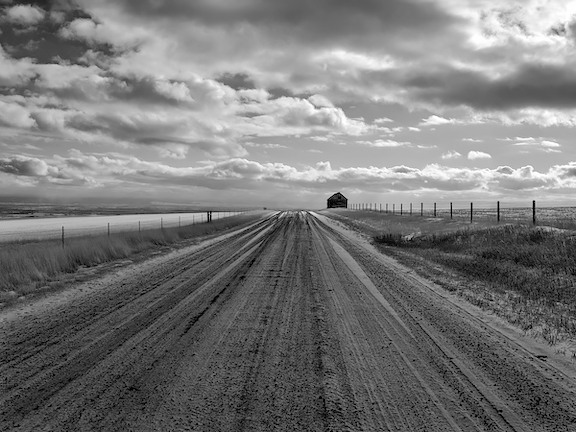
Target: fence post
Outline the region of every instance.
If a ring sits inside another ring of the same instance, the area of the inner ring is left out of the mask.
[[[412,203],[410,203],[410,216],[412,216]]]
[[[423,203],[421,203],[421,216],[423,216]]]
[[[61,238],[62,248],[66,247],[65,246],[65,235],[64,226],[62,226],[62,234]]]
[[[400,207],[400,214],[402,217],[403,213],[403,205],[401,202]]]
[[[181,216],[179,216],[179,229],[181,226]]]
[[[109,238],[110,236],[110,223],[108,223],[107,226],[107,234]]]
[[[451,201],[450,206],[450,218],[452,221],[453,217],[453,204]]]
[[[473,220],[473,204],[471,201],[470,208],[470,221],[472,224]]]
[[[141,232],[141,223],[139,220],[138,225],[138,230],[140,234]]]
[[[163,230],[163,218],[161,218],[161,230]]]
[[[394,216],[395,212],[395,204],[393,204],[392,213]]]
[[[380,214],[382,211],[382,205],[380,202],[379,208]]]
[[[438,216],[437,215],[436,207],[436,203],[434,203],[434,217]]]
[[[537,201],[533,200],[532,205],[533,220],[533,224],[536,225],[536,202]]]
[[[500,201],[497,201],[497,221],[499,224],[500,220]]]
[[[388,213],[388,203],[386,203],[386,213]]]

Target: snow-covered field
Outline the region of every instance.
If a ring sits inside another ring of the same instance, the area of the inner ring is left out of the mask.
[[[119,232],[175,227],[205,222],[207,217],[206,212],[191,213],[143,214],[108,216],[92,216],[16,219],[0,220],[0,243],[14,241],[44,239],[56,239],[62,237],[62,226],[66,237],[89,235],[107,234],[109,228],[111,233]],[[213,212],[213,220],[238,214],[240,212]]]

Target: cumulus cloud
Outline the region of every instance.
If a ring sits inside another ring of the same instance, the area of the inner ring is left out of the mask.
[[[24,5],[14,5],[16,6],[9,7],[6,11],[5,19],[14,24],[17,24],[23,26],[29,26],[37,24],[44,19],[45,13],[42,9],[34,6]]]
[[[410,142],[401,142],[392,140],[388,140],[378,139],[377,140],[369,141],[364,140],[356,141],[356,143],[364,145],[371,147],[396,147],[407,146],[411,144]]]
[[[21,128],[28,129],[33,127],[37,124],[26,108],[14,103],[10,103],[0,100],[0,126]]]
[[[491,159],[492,156],[489,154],[484,152],[478,151],[470,151],[467,156],[467,158],[470,160],[483,159]]]
[[[363,120],[349,118],[341,108],[330,106],[316,106],[308,100],[292,97],[282,97],[275,99],[267,100],[262,103],[249,103],[238,106],[238,115],[248,114],[239,129],[248,134],[255,134],[263,136],[270,135],[278,135],[318,132],[323,131],[335,134],[345,134],[355,136],[380,130],[378,127],[366,124]],[[314,99],[319,103],[320,98]]]
[[[321,95],[316,94],[311,96],[307,99],[316,107],[321,108],[325,107],[329,108],[333,108],[334,104],[331,102],[325,97]]]
[[[462,156],[459,152],[451,150],[443,154],[442,154],[441,158],[444,159],[456,159],[461,157]]]
[[[321,142],[328,142],[330,138],[327,136],[312,136],[308,138],[314,141]]]
[[[373,123],[377,124],[393,122],[393,120],[389,118],[385,117],[380,117],[382,118],[377,118],[373,120]]]
[[[538,141],[533,138],[529,139],[527,138],[514,144],[516,146],[539,146],[551,148],[554,147],[559,147],[561,146],[557,142],[553,141],[544,140]]]
[[[0,172],[17,177],[32,177],[44,182],[64,185],[77,184],[89,187],[97,187],[113,184],[120,188],[135,184],[144,185],[149,190],[160,191],[162,187],[175,186],[204,188],[208,190],[259,190],[263,194],[277,193],[277,187],[296,188],[322,192],[347,188],[358,188],[366,190],[383,191],[425,190],[432,191],[480,191],[489,188],[500,192],[542,189],[550,190],[576,188],[576,162],[554,166],[545,172],[538,172],[531,166],[516,168],[501,166],[495,169],[457,168],[431,164],[419,169],[403,165],[388,167],[346,167],[334,168],[328,160],[301,169],[282,163],[263,163],[241,158],[207,162],[198,167],[176,167],[157,162],[150,162],[122,154],[86,154],[73,149],[68,157],[56,156],[45,161],[35,158],[24,157],[0,158]]]
[[[514,146],[529,147],[536,148],[542,151],[549,153],[560,153],[561,151],[559,150],[560,144],[554,141],[547,140],[540,138],[538,140],[532,137],[516,137],[517,142],[513,144]]]
[[[0,171],[6,173],[20,176],[43,177],[55,172],[57,172],[57,169],[48,169],[50,168],[45,161],[35,158],[19,156],[12,158],[0,158]]]
[[[140,152],[142,145],[155,150],[163,159],[178,159],[181,166],[199,151],[215,159],[206,166],[183,171],[162,163],[147,165],[141,160],[118,157],[113,160],[94,154],[89,177],[81,177],[74,160],[89,161],[85,155],[52,160],[49,164],[58,170],[59,176],[19,176],[14,165],[9,175],[6,160],[2,175],[78,182],[123,181],[108,165],[121,166],[131,182],[191,183],[217,188],[234,187],[231,178],[240,179],[246,189],[282,178],[286,186],[297,180],[307,187],[342,187],[341,179],[350,176],[356,186],[389,189],[502,187],[502,183],[552,185],[555,178],[569,179],[570,168],[555,176],[527,169],[454,171],[431,165],[424,169],[358,167],[337,169],[327,164],[302,169],[280,164],[267,165],[247,159],[247,148],[277,149],[276,138],[350,144],[369,147],[394,148],[431,148],[425,142],[438,142],[444,160],[464,156],[439,144],[463,138],[451,135],[471,124],[487,124],[463,135],[466,142],[482,142],[480,133],[493,126],[514,126],[502,146],[524,155],[533,152],[559,152],[568,145],[551,132],[520,132],[525,125],[576,127],[576,80],[572,71],[576,68],[574,9],[560,0],[524,2],[516,8],[494,0],[421,2],[403,0],[354,2],[319,0],[224,2],[158,2],[130,0],[103,0],[74,6],[69,2],[55,2],[46,12],[35,6],[4,6],[0,22],[6,42],[0,48],[0,122],[3,134],[15,134],[14,140],[31,133],[70,146],[92,145]],[[495,148],[491,155],[477,150],[467,154],[468,159],[500,158]],[[405,141],[407,132],[422,132],[422,143]],[[34,27],[39,33],[25,40],[22,32]],[[534,133],[547,137],[528,137]]]
[[[68,24],[60,30],[60,36],[65,39],[74,39],[81,40],[87,43],[91,46],[96,46],[102,44],[108,44],[116,49],[123,50],[131,48],[134,49],[150,38],[150,34],[145,29],[135,26],[131,26],[128,28],[120,26],[112,20],[102,24],[87,18],[77,18]]]
[[[431,115],[431,116],[427,118],[422,120],[419,124],[419,126],[433,126],[449,124],[453,124],[457,122],[456,119],[449,119],[445,118],[435,115]]]

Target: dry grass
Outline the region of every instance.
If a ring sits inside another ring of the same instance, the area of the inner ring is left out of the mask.
[[[401,260],[416,262],[409,255],[419,257],[418,264],[422,271],[449,290],[454,291],[476,305],[494,312],[533,335],[541,337],[553,345],[576,340],[576,232],[568,229],[576,226],[573,221],[566,218],[560,220],[562,228],[516,224],[498,224],[486,222],[471,225],[442,219],[400,217],[375,213],[365,215],[361,212],[339,211],[331,214],[371,235],[377,246]],[[570,348],[576,357],[576,345]],[[547,223],[555,225],[552,217]]]
[[[9,304],[15,301],[20,297],[37,291],[48,282],[56,280],[63,274],[73,273],[83,266],[89,267],[103,263],[130,257],[140,252],[176,243],[183,240],[213,234],[254,221],[261,214],[235,216],[215,221],[209,224],[199,224],[176,228],[149,230],[139,233],[131,232],[97,236],[72,238],[67,240],[64,249],[59,241],[42,241],[34,243],[16,243],[0,245],[0,303]]]

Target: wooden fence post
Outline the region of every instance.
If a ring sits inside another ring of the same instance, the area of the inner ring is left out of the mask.
[[[423,216],[423,203],[421,203],[421,216]]]
[[[403,213],[403,205],[401,202],[400,207],[400,214],[402,217]]]
[[[450,206],[450,218],[452,221],[453,217],[453,204],[451,201]]]
[[[434,203],[434,217],[438,216],[437,215],[436,207],[436,203]]]
[[[500,201],[497,201],[497,221],[499,224],[500,220]]]
[[[107,226],[107,234],[109,238],[110,236],[110,223],[108,223]]]
[[[410,216],[412,216],[412,203],[410,203]]]
[[[472,224],[473,220],[473,204],[471,201],[470,208],[470,221]]]
[[[61,238],[62,248],[66,247],[65,246],[65,233],[64,226],[62,226],[62,234]]]
[[[138,230],[140,234],[141,232],[141,223],[139,220],[138,225]]]
[[[386,203],[386,213],[388,213],[388,203]]]
[[[533,224],[536,225],[536,202],[537,201],[533,200],[532,205],[533,220]]]

